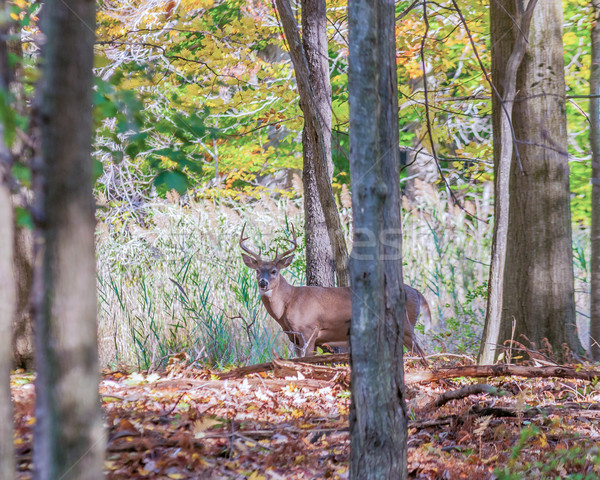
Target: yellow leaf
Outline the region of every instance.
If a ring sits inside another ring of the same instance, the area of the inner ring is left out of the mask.
[[[19,16],[16,13],[12,12],[11,11],[10,16],[13,20],[17,21],[19,20]]]
[[[547,438],[544,432],[541,432],[539,436],[538,437],[539,446],[542,448],[546,448],[548,445]]]
[[[201,438],[204,436],[204,432],[212,427],[221,423],[220,421],[213,419],[209,417],[206,417],[199,420],[196,420],[193,425],[192,430],[195,438]]]
[[[187,477],[182,474],[178,473],[171,473],[167,475],[167,477],[176,480],[181,480],[187,478]]]
[[[266,477],[258,472],[259,471],[255,471],[248,477],[249,479],[250,480],[266,480]]]

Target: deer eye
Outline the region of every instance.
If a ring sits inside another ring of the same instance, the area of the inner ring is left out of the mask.
[[[277,273],[277,269],[272,269],[271,272],[272,275],[275,275]]]

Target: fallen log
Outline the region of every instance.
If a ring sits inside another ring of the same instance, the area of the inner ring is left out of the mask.
[[[341,367],[317,365],[311,365],[311,364],[279,359],[273,359],[274,369],[274,376],[278,378],[296,377],[301,378],[309,378],[313,379],[324,380],[341,384],[344,388],[349,388],[350,382],[350,369],[347,367]]]
[[[486,393],[493,396],[502,396],[506,394],[497,388],[487,384],[471,384],[463,387],[457,390],[452,390],[445,392],[437,397],[423,408],[424,411],[436,409],[451,401],[466,398],[467,396],[480,394],[482,393]]]
[[[340,353],[338,354],[315,355],[300,357],[293,359],[286,360],[287,362],[309,364],[347,363],[349,362],[349,357],[348,353]],[[238,368],[225,372],[217,374],[220,379],[241,378],[248,374],[257,373],[273,370],[274,366],[273,362],[265,362],[267,363],[256,364]]]
[[[596,378],[600,378],[600,370],[584,370],[569,366],[528,366],[500,364],[496,365],[472,365],[405,372],[405,384],[432,382],[447,379],[461,377],[481,378],[509,376],[519,376],[529,378],[549,378],[553,377],[577,379],[590,381]],[[286,360],[288,362],[299,364],[349,363],[349,355],[345,353],[326,355],[316,355]],[[265,363],[247,366],[235,369],[228,372],[217,374],[220,379],[241,378],[248,374],[274,370],[273,362]]]
[[[518,376],[530,378],[548,378],[552,377],[576,379],[591,381],[595,378],[600,378],[600,371],[596,370],[578,370],[574,367],[562,366],[526,366],[498,364],[500,365],[473,365],[457,367],[441,368],[430,371],[425,370],[413,372],[405,373],[405,384],[430,382],[445,379],[461,377],[481,378],[509,376]]]

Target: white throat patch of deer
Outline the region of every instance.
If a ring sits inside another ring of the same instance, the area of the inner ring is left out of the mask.
[[[291,286],[280,273],[291,264],[297,246],[296,235],[292,225],[292,239],[286,239],[293,247],[281,254],[276,253],[274,260],[262,259],[260,253],[255,253],[245,245],[244,226],[239,239],[239,245],[243,252],[242,258],[246,266],[255,270],[261,299],[270,316],[277,321],[293,344],[297,355],[311,354],[317,346],[329,345],[334,347],[347,345],[352,312],[351,289],[346,287]],[[424,353],[414,338],[414,326],[420,314],[422,314],[426,328],[430,325],[430,310],[427,302],[422,294],[408,285],[404,285],[406,296],[406,319],[404,323],[404,345],[424,358]]]

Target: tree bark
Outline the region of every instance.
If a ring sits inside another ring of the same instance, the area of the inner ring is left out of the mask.
[[[302,137],[309,134],[312,142],[308,152],[314,155],[311,165],[314,176],[304,180],[305,186],[308,181],[314,180],[319,202],[323,213],[339,286],[349,286],[349,281],[347,263],[347,249],[330,180],[331,174],[327,165],[328,160],[331,156],[330,149],[330,126],[327,134],[329,141],[324,138],[326,129],[320,114],[314,86],[311,82],[311,74],[307,57],[298,31],[298,27],[288,0],[275,0],[286,39],[288,43],[296,77],[300,99],[300,105],[303,112],[306,126]],[[316,49],[313,53],[317,55],[321,54]],[[307,216],[316,212],[306,212]],[[329,112],[327,116],[332,115],[328,104]],[[313,72],[318,75],[318,71]]]
[[[16,217],[13,215],[14,226],[12,232],[14,237],[13,246],[14,269],[17,299],[12,333],[13,367],[28,370],[33,370],[33,331],[30,304],[31,287],[32,283],[33,241],[32,231],[29,227],[17,225]],[[24,116],[29,115],[27,97],[23,81],[24,71],[22,64],[18,62],[13,65],[6,64],[7,90],[10,94],[11,108],[18,115]],[[19,59],[23,59],[23,49],[20,37],[20,25],[13,20],[8,27],[6,43],[6,50],[9,56],[15,56]],[[29,208],[30,190],[26,186],[18,185],[13,177],[11,188],[11,201],[13,209],[17,207]],[[10,149],[20,152],[19,163],[28,165],[32,154],[31,148],[25,148],[17,138]]]
[[[555,366],[528,366],[516,365],[499,364],[495,365],[474,365],[442,368],[433,370],[424,370],[412,372],[405,375],[405,384],[434,382],[443,379],[464,377],[481,378],[513,376],[517,376],[531,378],[564,378],[577,379],[589,381],[595,381],[600,375],[600,371],[596,370],[581,370],[575,367]]]
[[[10,170],[12,163],[11,153],[4,140],[5,136],[5,126],[0,122],[0,240],[0,306],[0,338],[6,339],[10,338],[16,303],[16,290],[13,267],[13,210],[11,201]],[[12,360],[11,343],[3,340],[0,344],[0,478],[8,480],[13,479],[15,475],[13,433],[13,416],[10,385],[10,373]],[[10,78],[7,42],[8,25],[0,19],[0,90],[8,95]],[[0,5],[0,12],[6,12],[6,2],[1,0]]]
[[[0,124],[0,236],[3,240],[0,244],[0,336],[4,339],[10,338],[15,311],[16,295],[13,266],[13,215],[11,199],[11,193],[8,179],[9,171],[8,167],[10,154],[2,139],[4,130]],[[12,361],[11,343],[3,340],[0,344],[0,478],[9,480],[15,477],[14,460],[13,427],[13,417],[10,386],[10,373]]]
[[[581,353],[581,346],[576,332],[572,251],[568,155],[567,150],[564,67],[562,36],[562,5],[560,0],[545,0],[536,4],[531,21],[528,47],[517,73],[516,94],[513,110],[513,126],[519,155],[513,152],[510,173],[508,215],[506,235],[506,260],[504,268],[499,267],[502,290],[498,344],[513,339],[535,349],[551,346],[553,356],[559,360],[567,358],[565,348],[576,354]],[[526,0],[504,0],[492,3],[493,30],[507,38],[517,39],[522,33],[513,20],[525,11]],[[496,68],[501,69],[506,63],[506,50],[499,48],[495,54]]]
[[[46,39],[42,52],[42,77],[40,85],[39,121],[41,140],[41,154],[34,164],[34,220],[36,228],[33,296],[36,354],[36,420],[34,440],[34,478],[41,480],[66,479],[102,479],[104,439],[98,390],[99,376],[97,347],[94,233],[95,227],[91,151],[92,129],[92,76],[95,16],[93,0],[50,0],[44,4],[42,30]]]
[[[600,0],[591,0],[594,19],[591,32],[591,46],[590,97],[590,142],[592,154],[592,201],[591,210],[592,214],[591,227],[591,290],[590,295],[591,299],[590,316],[590,355],[596,361],[600,361],[600,101],[598,97],[600,93]]]
[[[478,360],[480,364],[492,364],[497,356],[501,324],[503,297],[503,281],[506,258],[510,197],[509,185],[513,155],[518,155],[518,146],[515,146],[513,128],[513,109],[516,92],[517,73],[527,47],[532,16],[538,0],[530,0],[522,11],[514,12],[514,16],[510,19],[504,16],[504,6],[497,2],[491,2],[490,15],[492,46],[492,110],[494,158],[494,186],[495,194],[494,215],[495,219],[492,248],[492,255],[488,287],[488,299],[484,329]],[[518,28],[516,35],[506,38],[507,27],[516,28],[517,24]]]
[[[324,162],[327,168],[326,181],[332,183],[333,165],[331,154],[331,125],[332,121],[331,98],[331,88],[328,65],[328,45],[326,31],[326,0],[301,0],[302,38],[309,74],[309,81],[314,93],[314,106],[320,118],[320,131],[317,130],[318,125],[309,119],[305,120],[302,137],[303,149],[303,175],[306,247],[306,281],[308,285],[335,286],[335,281],[332,252],[325,219],[319,196],[317,185],[317,162]],[[322,136],[324,159],[320,158],[319,136]]]
[[[31,314],[30,303],[33,269],[33,235],[31,230],[27,227],[15,225],[13,230],[14,240],[14,272],[17,289],[17,298],[12,335],[12,351],[14,367],[29,370],[34,369],[33,346],[33,328]]]
[[[405,313],[405,298],[402,283],[399,176],[398,121],[397,89],[393,0],[356,0],[349,3],[350,70],[349,75],[351,176],[353,195],[354,243],[350,264],[352,277],[353,309],[350,337],[351,353],[351,382],[352,402],[350,414],[351,456],[350,479],[407,478],[406,450],[407,422],[403,376],[403,324]]]

